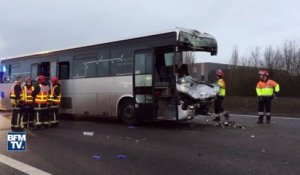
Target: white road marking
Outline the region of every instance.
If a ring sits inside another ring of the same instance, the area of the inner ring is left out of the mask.
[[[27,174],[34,175],[51,175],[51,174],[36,168],[21,162],[13,159],[9,157],[5,156],[1,154],[0,155],[0,163],[2,163],[11,167]]]

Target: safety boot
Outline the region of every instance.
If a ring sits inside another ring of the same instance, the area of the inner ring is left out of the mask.
[[[260,115],[258,119],[257,125],[258,124],[263,124],[263,116]]]

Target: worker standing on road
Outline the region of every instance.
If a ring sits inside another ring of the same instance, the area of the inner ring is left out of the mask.
[[[12,131],[21,131],[23,130],[22,117],[22,89],[21,85],[22,81],[22,77],[20,76],[18,76],[11,89],[10,96],[12,107],[12,112],[11,127]]]
[[[219,68],[216,72],[217,83],[219,87],[219,91],[216,98],[214,105],[215,119],[214,117],[213,121],[218,122],[220,122],[220,114],[222,114],[223,115],[225,119],[225,123],[223,124],[228,124],[229,116],[230,115],[226,112],[224,112],[223,104],[224,98],[226,94],[226,90],[225,81],[223,80],[224,74],[225,73],[221,70]]]
[[[264,110],[266,113],[266,123],[269,124],[270,124],[271,118],[271,101],[276,95],[280,90],[280,88],[279,84],[274,81],[270,79],[269,80],[269,75],[268,71],[264,70],[260,70],[262,71],[259,71],[260,79],[261,80],[257,83],[256,90],[258,98],[258,122],[256,123],[261,124],[263,123],[264,114]]]
[[[34,109],[35,125],[37,128],[41,128],[42,124],[44,127],[48,127],[49,125],[48,108],[48,104],[47,106],[49,91],[49,87],[46,83],[46,80],[44,76],[42,75],[41,75],[37,77],[37,81],[38,83],[34,88],[34,90],[32,94],[34,103]]]
[[[23,123],[25,128],[28,127],[33,127],[34,114],[33,99],[32,95],[34,88],[32,85],[32,81],[30,77],[29,77],[25,79],[25,85],[23,87],[23,100],[24,104],[23,113]]]
[[[51,125],[57,126],[58,124],[59,126],[59,107],[61,100],[61,92],[60,88],[59,79],[56,77],[52,77],[51,80],[52,86],[50,94],[48,101],[49,101],[49,116]]]

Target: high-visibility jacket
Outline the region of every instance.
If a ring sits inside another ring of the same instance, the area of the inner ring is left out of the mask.
[[[219,96],[223,96],[224,97],[226,95],[225,82],[223,79],[219,79],[217,82],[219,86],[219,90],[218,94]]]
[[[25,85],[23,88],[23,100],[25,104],[32,104],[33,102],[32,92],[34,91],[34,87],[33,86],[29,86],[29,87]]]
[[[280,87],[279,84],[272,80],[268,79],[266,82],[262,81],[259,81],[256,87],[257,96],[271,96],[274,94],[274,90],[276,93],[280,91]]]
[[[50,96],[49,97],[49,101],[53,102],[54,103],[59,104],[61,101],[61,93],[59,87],[59,85],[55,85],[51,90]],[[58,94],[54,94],[58,92],[55,90],[59,90],[59,93]]]
[[[14,84],[11,89],[10,94],[10,98],[13,99],[18,100],[22,99],[22,94],[23,96],[22,91],[22,90],[20,82],[16,81],[15,80]],[[20,92],[16,92],[15,89],[16,91],[16,86],[19,86],[20,88]],[[18,95],[15,93],[20,93]]]
[[[38,93],[35,98],[35,103],[38,104],[47,104],[49,92],[49,87],[46,85],[39,84],[38,86],[40,87],[40,91]]]

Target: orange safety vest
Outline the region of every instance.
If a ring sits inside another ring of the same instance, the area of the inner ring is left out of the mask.
[[[27,86],[24,86],[23,89],[23,100],[25,104],[32,104],[33,100],[32,93],[34,91],[34,87],[32,86],[31,85],[28,89]]]
[[[36,95],[35,102],[37,104],[47,104],[49,91],[49,87],[45,85],[39,84],[40,90],[38,94]]]
[[[275,92],[279,92],[280,91],[280,87],[279,84],[274,81],[269,79],[265,82],[261,81],[259,81],[256,87],[257,96],[272,96],[274,92],[275,90]]]
[[[58,85],[56,85],[52,88],[51,93],[49,97],[49,101],[53,102],[54,103],[59,104],[61,101],[61,93],[58,93],[60,94],[56,97],[58,98],[54,98],[55,90],[56,87],[57,89]]]

